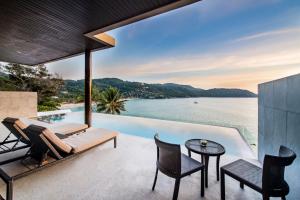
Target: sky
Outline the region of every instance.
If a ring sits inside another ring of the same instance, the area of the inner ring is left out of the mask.
[[[294,0],[266,0],[262,1],[254,0],[204,0],[197,3],[135,23],[107,32],[116,39],[116,47],[92,53],[93,78],[116,77],[124,80],[151,83],[174,83],[191,85],[195,87],[207,89],[212,88],[236,88],[247,89],[257,93],[257,84],[295,74],[300,73],[300,1]],[[84,79],[84,55],[46,64],[50,72],[59,74],[65,79]]]

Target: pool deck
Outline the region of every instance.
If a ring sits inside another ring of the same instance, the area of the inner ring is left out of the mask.
[[[137,199],[162,200],[168,200],[172,198],[174,183],[174,179],[169,178],[159,173],[156,189],[153,193],[151,190],[155,171],[156,149],[154,142],[148,139],[124,134],[120,134],[117,149],[114,149],[112,142],[102,145],[82,154],[77,157],[15,181],[14,196],[14,200],[37,200],[41,199],[46,200],[68,200],[66,199],[81,200],[85,199],[94,200],[133,200]],[[220,200],[220,189],[219,182],[216,181],[215,162],[212,158],[209,167],[209,183],[204,198],[200,198],[200,173],[196,173],[183,179],[182,180],[179,193],[179,200],[196,200],[200,199],[215,200]],[[226,180],[226,194],[228,200],[234,200],[241,199],[246,200],[261,199],[260,195],[246,187],[245,190],[239,189],[239,183],[228,178]],[[225,155],[221,157],[221,166],[238,158],[235,156]],[[2,195],[6,194],[4,184],[0,184],[0,191]],[[199,160],[199,156],[193,154],[192,156]],[[186,148],[181,148],[184,152]]]
[[[114,150],[112,142],[94,148],[74,158],[31,175],[15,181],[14,192],[14,200],[50,200],[54,199],[59,200],[64,200],[68,199],[81,200],[85,199],[94,200],[138,200],[142,199],[157,200],[168,200],[172,198],[174,183],[174,179],[169,178],[159,172],[156,189],[153,193],[151,189],[155,173],[156,149],[153,139],[124,134],[120,134],[118,141],[118,147]],[[122,129],[126,132],[132,130],[136,136],[142,129],[152,134],[155,129],[165,133],[185,134],[185,137],[195,136],[196,133],[202,138],[212,139],[222,143],[228,152],[221,159],[221,166],[242,157],[258,165],[250,149],[235,129],[200,125],[159,120],[119,116],[110,116],[99,114],[94,115],[94,125],[106,127],[110,124],[110,129]],[[209,166],[209,180],[208,187],[205,191],[205,198],[200,198],[200,173],[196,173],[183,179],[180,186],[179,196],[178,200],[196,200],[200,199],[215,200],[220,200],[220,183],[216,181],[215,160],[211,159]],[[246,200],[261,199],[260,195],[247,187],[243,190],[239,188],[239,183],[227,177],[226,182],[226,194],[227,200],[236,200],[241,199]],[[0,182],[0,195],[5,196],[5,187],[4,183]],[[193,154],[193,158],[200,160],[199,155]],[[76,114],[71,116],[73,120],[80,115]],[[186,153],[186,149],[182,145],[182,151]],[[68,116],[65,121],[69,121]]]

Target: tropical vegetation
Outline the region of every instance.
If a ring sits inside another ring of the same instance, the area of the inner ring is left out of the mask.
[[[38,111],[44,111],[55,110],[59,107],[61,102],[58,96],[62,87],[64,83],[63,79],[56,74],[50,74],[44,65],[31,66],[27,66],[18,64],[9,64],[5,65],[1,65],[0,68],[1,73],[0,82],[0,91],[30,91],[37,92],[38,96]]]
[[[100,94],[98,99],[97,102],[97,111],[99,112],[103,112],[109,114],[119,114],[122,112],[120,111],[125,111],[125,101],[122,96],[120,92],[117,88],[111,87],[109,87]]]

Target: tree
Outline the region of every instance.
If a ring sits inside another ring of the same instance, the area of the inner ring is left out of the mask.
[[[98,101],[101,97],[101,93],[99,89],[95,86],[92,86],[92,101]]]
[[[16,90],[16,86],[9,80],[8,76],[4,71],[4,66],[0,64],[0,91],[14,91]]]
[[[110,114],[120,114],[122,110],[123,111],[127,111],[125,109],[125,101],[117,88],[111,87],[108,88],[100,94],[99,99],[97,103],[97,110],[98,112],[102,112]]]
[[[56,74],[50,74],[47,69],[44,65],[31,66],[27,66],[18,64],[11,64],[11,63],[1,67],[3,71],[8,74],[8,78],[9,82],[15,86],[15,90],[22,91],[32,91],[38,93],[38,103],[40,110],[55,110],[59,106],[59,102],[52,97],[57,96],[64,83],[64,81]]]

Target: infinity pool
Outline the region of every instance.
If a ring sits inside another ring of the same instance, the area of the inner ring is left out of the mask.
[[[116,130],[122,133],[152,139],[155,133],[158,133],[163,140],[173,143],[184,144],[186,140],[193,138],[203,138],[215,141],[221,143],[226,149],[226,153],[241,157],[252,158],[256,157],[246,142],[242,138],[237,130],[232,128],[228,128],[206,125],[197,124],[180,122],[152,119],[139,117],[123,116],[93,113],[93,127],[99,127],[109,129]],[[69,122],[73,122],[84,123],[84,112],[73,112],[66,114],[63,118],[58,118],[54,121]]]

